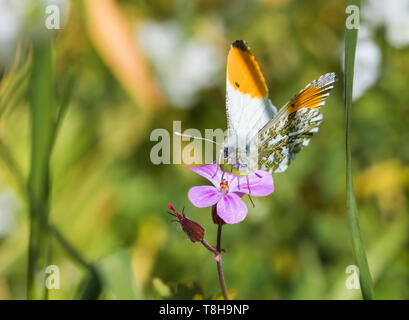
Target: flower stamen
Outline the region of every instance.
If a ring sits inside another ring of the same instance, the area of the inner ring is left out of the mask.
[[[228,193],[229,189],[228,181],[226,179],[222,179],[220,183],[220,190],[225,196]]]

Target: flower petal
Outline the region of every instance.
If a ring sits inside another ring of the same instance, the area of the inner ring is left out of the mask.
[[[236,178],[232,182],[230,186],[230,191],[233,192],[244,193],[249,194],[252,196],[266,196],[270,194],[274,191],[274,186],[273,179],[270,173],[262,170],[259,170],[246,176]]]
[[[217,204],[217,213],[219,217],[223,219],[226,223],[231,224],[239,223],[244,219],[246,215],[248,210],[246,205],[242,199],[238,195],[234,193],[229,193],[223,197]]]
[[[221,180],[222,172],[218,164],[212,164],[208,165],[199,167],[190,167],[188,168],[207,179],[215,185],[215,187],[219,188]]]
[[[217,203],[223,196],[223,194],[218,191],[215,187],[211,186],[197,186],[191,188],[188,193],[188,197],[192,204],[199,208],[202,208],[211,206]]]

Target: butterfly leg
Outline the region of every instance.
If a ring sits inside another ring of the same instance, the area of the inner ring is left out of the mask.
[[[215,172],[212,177],[213,179],[215,177],[219,169],[219,166],[217,166]],[[224,173],[226,170],[226,164],[224,164],[224,166],[222,178],[223,180]]]
[[[247,185],[249,192],[248,196],[250,201],[252,204],[253,208],[255,208],[255,205],[252,199],[251,194],[251,189],[250,187],[248,175],[246,175]]]
[[[219,169],[219,166],[217,166],[215,172],[212,177],[213,179],[215,177]]]
[[[223,171],[222,175],[221,180],[223,180],[225,172],[226,172],[226,168],[227,164],[225,162]]]
[[[253,201],[251,196],[250,195],[249,193],[248,195],[249,199],[252,204],[253,208],[255,208],[255,205]]]
[[[249,192],[249,195],[251,195],[251,191],[249,183],[249,178],[247,174],[246,176],[247,184]]]

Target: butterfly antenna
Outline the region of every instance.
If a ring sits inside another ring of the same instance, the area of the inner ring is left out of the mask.
[[[219,153],[218,164],[221,164],[222,162],[223,152],[223,148],[221,148]]]
[[[221,179],[223,179],[226,172],[227,167],[227,163],[224,164],[223,173]]]
[[[183,134],[179,132],[174,132],[174,134],[178,136],[192,138],[194,139],[207,141],[222,147],[222,145],[210,139],[205,138],[201,137],[192,136],[192,135]]]

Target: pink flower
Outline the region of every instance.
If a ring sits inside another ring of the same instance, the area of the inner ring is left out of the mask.
[[[238,176],[227,172],[223,173],[218,164],[212,164],[200,167],[190,167],[191,170],[204,177],[214,184],[211,186],[200,186],[192,187],[188,193],[189,200],[197,207],[202,208],[212,206],[217,204],[217,215],[225,222],[229,224],[234,224],[242,221],[245,217],[248,210],[246,205],[241,198],[244,194],[248,194],[252,196],[266,196],[270,194],[274,191],[273,177],[267,172],[259,170],[247,176]]]

